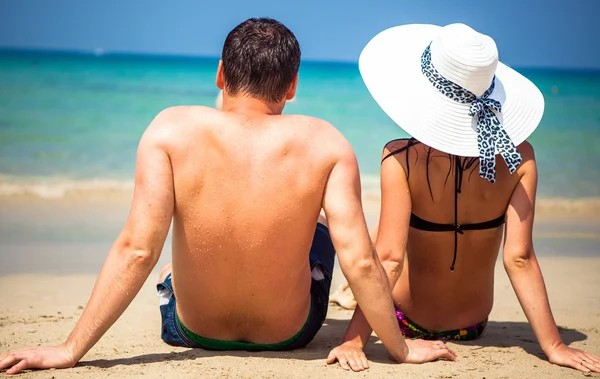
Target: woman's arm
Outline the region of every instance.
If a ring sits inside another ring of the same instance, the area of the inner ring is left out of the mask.
[[[523,143],[519,149],[523,157],[523,162],[519,171],[522,176],[511,198],[506,214],[506,227],[503,254],[504,266],[523,310],[544,352],[552,363],[577,369],[586,372],[600,372],[600,359],[581,350],[569,348],[562,342],[548,302],[548,297],[543,277],[535,255],[532,239],[532,232],[535,209],[535,201],[537,186],[537,171],[533,149],[528,143]]]

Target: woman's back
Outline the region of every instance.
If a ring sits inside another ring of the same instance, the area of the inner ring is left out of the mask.
[[[385,187],[385,182],[396,180],[399,165],[406,176],[410,199],[410,208],[404,205],[397,209],[382,208],[382,213],[393,212],[410,213],[410,226],[406,243],[407,252],[399,281],[394,290],[394,299],[408,317],[418,321],[421,326],[433,330],[455,329],[475,324],[485,319],[491,311],[493,300],[494,269],[503,234],[504,217],[523,170],[530,166],[523,164],[512,176],[502,159],[496,159],[496,183],[492,184],[478,175],[479,167],[477,158],[456,157],[431,148],[415,140],[393,140],[386,147],[382,164],[382,198],[388,198],[387,190],[394,190],[392,186]],[[518,147],[524,162],[533,159],[533,148],[526,142]]]
[[[415,139],[392,141],[384,149],[381,168],[381,211],[376,242],[377,251],[391,284],[400,330],[407,338],[434,340],[474,340],[484,332],[493,303],[494,269],[504,230],[503,263],[519,301],[543,350],[552,362],[586,371],[600,372],[600,358],[568,347],[562,342],[548,302],[544,281],[533,248],[532,233],[537,185],[537,172],[533,150],[526,140],[540,123],[544,109],[544,99],[538,88],[525,77],[499,61],[497,48],[493,39],[463,24],[454,24],[443,26],[413,24],[393,27],[381,32],[364,47],[359,60],[361,76],[374,100],[394,122]],[[354,314],[342,345],[329,354],[337,358],[365,359],[354,347],[363,348],[371,331],[361,311]],[[446,349],[445,345],[439,341],[438,349]]]

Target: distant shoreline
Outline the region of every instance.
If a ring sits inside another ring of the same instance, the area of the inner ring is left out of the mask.
[[[149,60],[180,61],[208,61],[217,62],[221,57],[215,56],[199,54],[167,53],[154,53],[142,51],[133,51],[107,50],[100,47],[93,49],[86,50],[76,49],[56,49],[37,47],[24,47],[0,46],[0,58],[12,55],[18,56],[59,57],[65,57],[101,59],[126,59]],[[543,66],[515,66],[513,68],[519,71],[525,71],[534,70],[540,72],[596,73],[600,73],[600,69],[591,67],[565,67]],[[301,62],[311,65],[334,65],[357,66],[359,60],[323,60],[319,59],[303,58]]]

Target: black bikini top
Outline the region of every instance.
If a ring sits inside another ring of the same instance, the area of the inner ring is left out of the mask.
[[[469,168],[477,161],[472,159],[470,162],[462,162],[459,156],[452,156],[455,166],[455,198],[454,205],[455,215],[453,224],[444,224],[431,222],[423,219],[411,213],[410,226],[419,230],[435,232],[454,232],[454,255],[450,270],[454,271],[457,256],[458,238],[458,234],[464,234],[464,231],[473,230],[481,230],[497,228],[506,222],[504,214],[499,217],[492,220],[478,223],[466,224],[458,224],[458,196],[461,192],[462,180],[462,175],[465,170]],[[391,152],[382,159],[382,162],[389,157],[406,150],[419,142],[413,138],[409,138],[406,146]],[[406,156],[407,178],[410,173],[410,168],[408,160],[408,150]],[[427,164],[427,178],[429,178],[429,167]],[[429,163],[429,155],[431,151],[429,149],[427,160]],[[431,193],[431,187],[428,179],[428,186]]]

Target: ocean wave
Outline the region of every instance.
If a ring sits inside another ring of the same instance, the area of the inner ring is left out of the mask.
[[[536,214],[565,215],[573,214],[578,215],[586,215],[600,217],[600,197],[567,198],[559,198],[555,197],[543,198],[537,198],[536,205]]]
[[[536,215],[547,216],[559,216],[580,215],[600,217],[600,197],[582,197],[578,198],[562,197],[538,197],[536,200]],[[363,185],[363,204],[365,208],[371,210],[375,209],[379,210],[381,198],[379,188],[365,188]]]
[[[111,198],[116,194],[121,193],[129,195],[133,192],[134,184],[132,180],[98,179],[77,180],[60,178],[28,178],[0,175],[0,199],[8,200],[12,197],[31,197],[50,200],[68,199],[72,197],[78,197],[85,198],[93,195],[94,198]],[[536,205],[536,213],[547,214],[580,214],[600,216],[600,197],[583,197],[579,198],[557,197],[538,197]],[[378,175],[363,175],[361,179],[363,198],[363,202],[366,207],[379,209],[380,198],[379,181]]]
[[[67,197],[74,194],[83,194],[91,192],[99,193],[106,192],[125,192],[133,190],[134,184],[132,180],[101,179],[102,178],[77,180],[57,177],[25,177],[5,175],[0,174],[0,198],[4,197],[19,196],[30,196],[45,199],[59,199]],[[361,183],[364,193],[379,196],[379,177],[374,175],[363,175],[361,179]]]
[[[0,176],[0,197],[30,196],[45,199],[62,199],[74,194],[83,194],[93,192],[101,193],[122,192],[129,192],[133,190],[133,181],[126,181],[103,179],[76,180],[56,178],[17,178],[6,176]]]

